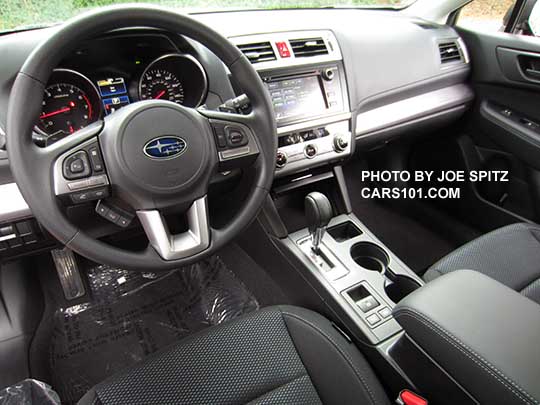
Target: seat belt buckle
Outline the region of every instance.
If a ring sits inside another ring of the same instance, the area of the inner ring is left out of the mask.
[[[397,399],[396,398],[396,403],[399,405],[428,405],[428,401],[424,398],[413,392],[409,390],[405,389],[400,392]]]

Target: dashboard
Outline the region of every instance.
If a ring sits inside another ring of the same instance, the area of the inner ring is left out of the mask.
[[[205,100],[208,90],[208,78],[204,67],[192,54],[183,52],[165,35],[120,35],[89,42],[70,54],[52,74],[45,88],[42,112],[36,125],[35,139],[39,144],[48,145],[108,115],[129,104],[140,100],[159,99],[166,100],[192,108],[200,106]]]
[[[222,33],[248,57],[266,85],[276,114],[278,145],[275,176],[291,182],[320,172],[319,168],[342,163],[357,150],[376,148],[392,141],[406,139],[425,129],[429,133],[462,117],[475,96],[466,81],[471,70],[466,47],[455,30],[448,26],[430,23],[389,11],[336,10],[297,10],[243,11],[191,14],[194,18]],[[128,104],[150,99],[165,99],[188,107],[219,108],[242,94],[226,67],[213,53],[200,44],[180,34],[149,28],[134,27],[129,29],[116,30],[86,41],[70,51],[51,76],[44,93],[42,112],[36,123],[34,137],[38,144],[46,146],[116,111]],[[18,71],[28,56],[43,38],[54,33],[57,27],[0,35],[0,136],[5,125],[11,87]],[[0,227],[15,225],[33,216],[13,180],[6,153],[0,147]],[[451,61],[441,58],[448,49],[453,50]]]

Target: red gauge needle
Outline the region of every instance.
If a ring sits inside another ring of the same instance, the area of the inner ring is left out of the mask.
[[[65,107],[60,109],[46,114],[42,114],[40,117],[41,119],[45,118],[59,114],[69,111],[70,111],[71,108],[69,107]]]
[[[155,99],[159,99],[167,92],[164,90],[162,90],[158,95],[153,98]]]

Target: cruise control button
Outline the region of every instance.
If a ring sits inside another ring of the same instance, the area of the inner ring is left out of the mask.
[[[82,192],[80,193],[76,193],[71,195],[71,198],[74,203],[80,203],[85,202],[91,199],[90,193],[88,192]]]
[[[97,199],[102,199],[108,196],[108,190],[105,188],[101,188],[103,189],[99,189],[91,191],[91,194],[92,198]]]

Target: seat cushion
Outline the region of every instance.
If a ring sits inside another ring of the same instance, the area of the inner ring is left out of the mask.
[[[540,304],[540,226],[526,223],[519,223],[501,228],[482,236],[459,248],[436,263],[425,273],[424,280],[428,282],[444,274],[461,269],[475,270],[492,278],[523,294]]]
[[[79,403],[90,404],[288,404],[346,403],[367,404],[389,404],[388,399],[367,362],[355,346],[344,338],[328,320],[313,312],[295,307],[270,307],[190,336],[165,350],[99,384],[84,396]]]

